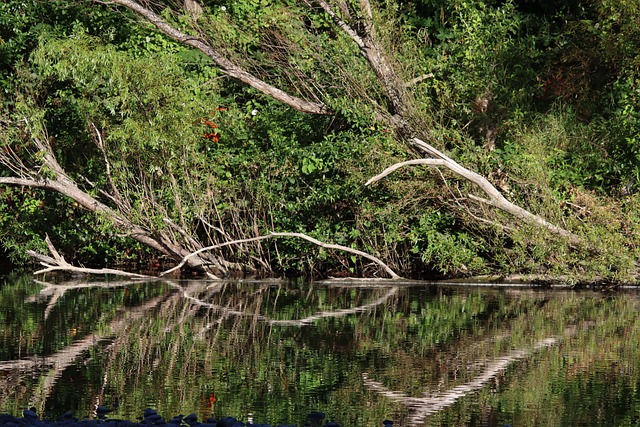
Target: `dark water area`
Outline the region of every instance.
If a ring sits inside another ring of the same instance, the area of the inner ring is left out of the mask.
[[[526,287],[500,288],[427,284],[359,283],[158,281],[152,282],[42,282],[23,275],[0,277],[0,412],[18,416],[28,407],[54,418],[70,410],[78,417],[96,417],[95,408],[101,405],[112,409],[111,417],[135,420],[147,406],[167,417],[195,412],[199,418],[231,416],[245,422],[304,425],[308,411],[320,411],[343,426],[381,426],[384,419],[394,420],[394,426],[640,426],[640,295],[634,290],[608,294],[589,291],[547,290]]]

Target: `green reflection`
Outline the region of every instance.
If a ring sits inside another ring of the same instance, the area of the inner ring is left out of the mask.
[[[54,414],[72,409],[79,415],[89,415],[92,405],[120,403],[113,416],[135,419],[144,407],[153,406],[166,416],[196,411],[200,416],[234,416],[245,421],[303,424],[308,410],[322,410],[343,425],[373,426],[388,418],[400,425],[515,425],[519,426],[564,425],[637,425],[640,408],[638,297],[633,294],[607,296],[591,292],[548,291],[430,286],[414,287],[385,284],[356,286],[297,283],[259,283],[161,282],[106,288],[85,287],[66,290],[51,309],[51,296],[32,301],[42,288],[25,278],[2,285],[0,296],[14,319],[1,330],[7,347],[2,360],[16,359],[15,353],[60,355],[93,333],[98,339],[78,353],[70,352],[72,360],[35,371],[2,362],[0,370],[12,373],[14,393],[0,394],[0,410],[13,412],[35,401]]]

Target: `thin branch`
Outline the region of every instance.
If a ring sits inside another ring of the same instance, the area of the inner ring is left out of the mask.
[[[58,253],[51,241],[48,235],[45,235],[45,241],[47,245],[49,250],[53,256],[54,260],[57,262],[66,263],[66,262],[62,256]]]
[[[433,73],[428,73],[421,76],[419,76],[407,82],[403,85],[407,88],[411,87],[420,82],[427,79],[435,77]]]
[[[336,244],[327,244],[302,233],[280,232],[273,232],[268,234],[251,238],[235,240],[214,245],[202,248],[184,257],[182,261],[178,265],[160,274],[162,276],[172,273],[180,268],[192,257],[194,257],[205,251],[209,251],[231,245],[258,241],[270,238],[285,237],[297,237],[308,241],[323,248],[340,250],[364,257],[376,263],[386,271],[392,279],[402,279],[394,271],[378,258],[359,250]]]
[[[96,142],[103,156],[105,167],[106,176],[113,195],[109,195],[110,197],[119,207],[127,212],[131,212],[131,207],[129,203],[126,203],[124,199],[116,186],[113,180],[111,173],[111,169],[104,143],[101,133],[93,122],[91,124],[95,132],[96,136]]]
[[[322,0],[316,0],[315,3],[317,3],[332,20],[335,24],[339,27],[358,45],[360,49],[365,49],[365,42],[362,37],[359,36],[357,32],[346,23],[333,9],[326,1]],[[308,0],[301,0],[311,9],[313,9],[312,1]]]
[[[412,165],[426,164],[427,165],[438,166],[445,165],[445,161],[441,159],[416,159],[407,161],[400,162],[388,167],[379,174],[369,179],[365,184],[366,187],[376,182],[389,175],[395,171],[405,166]]]

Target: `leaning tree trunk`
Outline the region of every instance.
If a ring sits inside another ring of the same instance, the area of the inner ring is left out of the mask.
[[[423,164],[445,167],[460,177],[478,186],[489,198],[484,199],[469,194],[469,198],[495,207],[523,221],[575,241],[579,240],[577,236],[547,221],[543,218],[507,200],[491,182],[481,175],[461,165],[419,137],[420,132],[411,125],[411,108],[408,102],[407,86],[401,79],[388,58],[382,45],[377,37],[372,8],[369,0],[360,0],[358,9],[354,11],[353,3],[336,0],[339,14],[330,3],[324,0],[299,0],[311,11],[320,8],[329,17],[332,23],[355,43],[375,74],[388,102],[388,108],[376,111],[378,119],[387,125],[393,127],[409,147],[428,158],[417,160]],[[173,27],[152,10],[133,0],[111,0],[107,3],[114,3],[124,6],[155,26],[163,33],[171,38],[201,51],[220,67],[221,71],[235,78],[299,111],[312,114],[331,114],[330,110],[323,104],[309,101],[287,93],[273,86],[257,76],[248,72],[224,56],[202,37],[193,37]],[[357,27],[348,23],[340,16],[359,17],[355,22]],[[99,3],[106,2],[99,0],[92,0]]]

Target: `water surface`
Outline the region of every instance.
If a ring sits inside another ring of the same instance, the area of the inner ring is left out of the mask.
[[[613,293],[537,290],[533,288],[495,288],[393,283],[355,284],[292,282],[123,282],[93,283],[82,281],[59,283],[37,282],[26,276],[13,276],[0,280],[0,411],[16,415],[29,406],[55,417],[70,409],[78,416],[92,416],[95,405],[115,406],[112,417],[135,419],[148,406],[168,417],[195,412],[201,417],[233,416],[243,421],[304,424],[306,412],[317,409],[344,426],[381,426],[384,419],[392,419],[396,426],[616,426],[640,426],[640,330],[638,294],[631,292]]]

